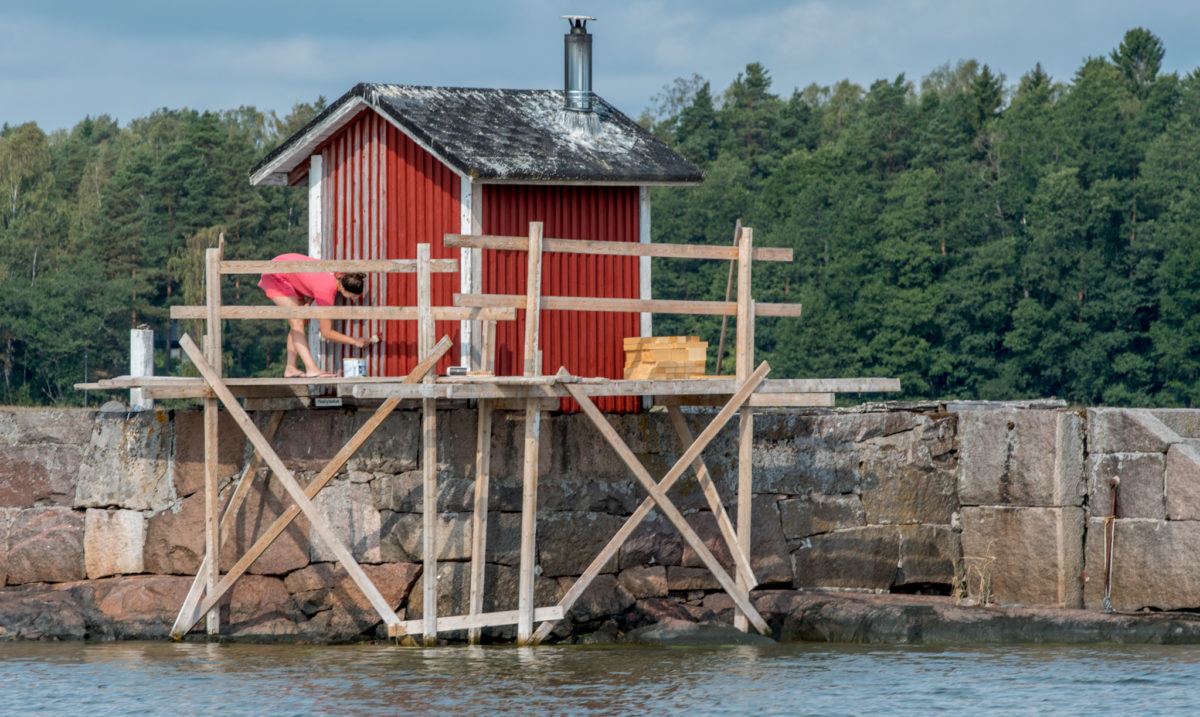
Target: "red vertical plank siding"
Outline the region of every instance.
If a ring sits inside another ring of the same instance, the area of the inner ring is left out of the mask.
[[[379,115],[368,110],[359,114],[318,149],[324,160],[325,255],[333,259],[416,258],[416,244],[430,242],[432,258],[459,258],[457,250],[443,247],[443,234],[460,232],[460,177]],[[483,234],[526,235],[530,221],[541,221],[548,237],[637,242],[639,238],[638,191],[637,187],[484,185],[481,193]],[[637,313],[545,311],[540,338],[544,372],[553,373],[561,366],[578,375],[622,378],[624,358],[622,338],[639,335],[640,323]],[[637,258],[553,253],[544,255],[543,291],[546,295],[638,298],[640,285]],[[371,375],[402,376],[418,362],[416,321],[352,322],[338,329],[355,337],[381,333],[385,341],[367,351]],[[482,262],[483,292],[523,295],[525,288],[525,253],[486,251]],[[367,301],[372,305],[416,305],[416,279],[412,273],[368,276]],[[523,363],[524,312],[518,312],[517,322],[498,322],[496,368],[500,375],[520,375]],[[433,275],[433,304],[450,305],[459,285],[458,273]],[[459,322],[438,321],[436,336],[449,335],[456,347],[437,366],[440,373],[458,361]],[[633,412],[641,409],[639,397],[607,397],[597,400],[602,411]],[[340,370],[342,356],[361,355],[355,350],[333,343],[325,369]]]
[[[529,221],[542,221],[546,237],[637,242],[639,238],[638,187],[483,185],[482,228],[483,234],[527,236]],[[637,313],[543,311],[539,344],[543,354],[543,373],[554,373],[561,366],[576,375],[622,378],[624,362],[623,338],[640,334],[640,319]],[[544,255],[542,289],[546,296],[585,296],[640,298],[637,258],[557,253]],[[484,251],[482,289],[484,293],[525,294],[526,259],[524,252]],[[524,312],[519,310],[517,322],[498,322],[496,368],[498,375],[520,375],[523,365]],[[637,412],[640,408],[639,397],[603,397],[596,401],[601,410],[613,412]],[[564,401],[564,410],[573,410],[573,402]]]
[[[329,212],[328,259],[415,259],[417,243],[430,243],[433,258],[458,258],[458,250],[443,248],[443,234],[459,232],[459,179],[456,174],[373,111],[363,111],[319,148],[325,168],[324,189],[331,197],[325,205]],[[418,363],[416,321],[354,322],[334,327],[356,338],[380,333],[384,341],[363,351],[333,343],[325,369],[338,370],[344,356],[366,355],[371,376],[402,376]],[[416,306],[415,274],[369,274],[363,305]],[[434,274],[432,304],[449,305],[458,286],[458,273]],[[442,321],[436,323],[436,338],[449,334],[455,346],[437,366],[440,373],[458,361],[459,323]]]

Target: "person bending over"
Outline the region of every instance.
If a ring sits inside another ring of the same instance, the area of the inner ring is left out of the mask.
[[[275,304],[281,306],[304,306],[314,303],[318,306],[333,306],[338,293],[348,300],[356,301],[363,295],[364,275],[360,273],[317,273],[264,273],[258,285]],[[304,318],[288,319],[287,358],[284,377],[332,377],[335,375],[322,372],[314,359],[308,346]],[[355,347],[362,348],[370,344],[372,339],[358,339],[333,330],[331,319],[321,318],[319,322],[321,338]],[[271,261],[310,261],[315,259],[302,254],[288,253],[276,257]],[[301,371],[297,364],[297,356],[304,362],[305,370]]]

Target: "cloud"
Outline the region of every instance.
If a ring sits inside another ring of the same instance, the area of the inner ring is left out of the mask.
[[[451,13],[442,5],[412,2],[348,2],[336,7],[293,0],[213,0],[201,6],[134,0],[116,5],[69,0],[42,0],[34,11],[0,10],[0,122],[38,121],[45,129],[71,126],[87,115],[110,114],[125,122],[164,106],[219,110],[246,105],[285,112],[295,103],[337,97],[358,81],[517,88],[559,87],[562,81],[562,15],[582,9],[576,0],[459,1]],[[1200,46],[1192,31],[1200,17],[1200,4],[1147,0],[1136,4],[1114,0],[1015,0],[988,4],[947,0],[613,0],[588,9],[600,18],[588,28],[594,33],[594,87],[599,94],[635,117],[664,85],[698,72],[719,94],[750,61],[766,66],[780,95],[813,83],[828,86],[846,78],[867,88],[875,79],[893,79],[902,72],[914,83],[944,63],[974,58],[1015,82],[1039,61],[1054,78],[1068,81],[1087,56],[1108,54],[1130,27],[1145,26],[1164,40],[1167,71],[1188,72],[1200,64]]]

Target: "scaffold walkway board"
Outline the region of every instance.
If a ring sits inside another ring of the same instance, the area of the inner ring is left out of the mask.
[[[351,378],[230,378],[222,380],[233,395],[240,398],[304,397],[326,395],[333,388],[334,395],[362,399],[440,399],[571,398],[573,393],[564,386],[568,381],[581,393],[590,397],[627,395],[663,397],[666,404],[669,397],[727,397],[736,392],[737,380],[733,378],[615,380],[600,378],[570,377],[565,379],[556,374],[531,378],[498,376],[442,376],[429,383],[408,384],[394,378],[365,377]],[[749,401],[753,407],[825,405],[814,400],[831,398],[832,394],[892,392],[899,390],[899,380],[887,378],[848,378],[844,379],[766,379]],[[202,378],[176,377],[133,377],[123,376],[76,386],[81,390],[123,390],[141,388],[149,398],[162,399],[213,398],[212,390]]]

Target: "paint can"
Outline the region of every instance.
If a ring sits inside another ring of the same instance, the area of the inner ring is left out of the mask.
[[[366,377],[367,373],[366,358],[345,358],[343,361],[343,376],[347,378],[360,377]]]

